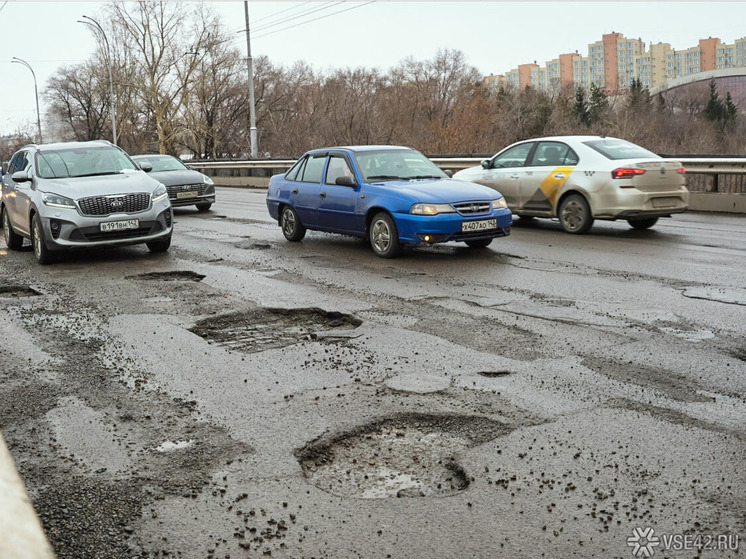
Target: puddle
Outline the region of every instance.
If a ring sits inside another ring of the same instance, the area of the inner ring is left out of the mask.
[[[290,309],[269,308],[208,318],[197,323],[190,331],[209,341],[230,349],[250,353],[289,346],[302,341],[321,339],[346,339],[354,336],[352,331],[363,323],[360,319],[339,312],[327,311],[318,308]]]
[[[494,378],[507,376],[513,373],[510,371],[482,371],[477,373],[481,376],[489,378]]]
[[[295,452],[307,480],[320,489],[338,496],[371,499],[414,497],[443,497],[456,494],[468,488],[469,478],[458,462],[458,455],[469,447],[508,433],[511,428],[483,417],[470,416],[406,414],[378,421],[330,438],[321,437]]]
[[[166,441],[154,449],[159,452],[168,452],[185,449],[193,446],[195,441],[193,440],[189,440],[187,441],[178,441],[174,442],[170,441]]]
[[[27,297],[38,296],[42,294],[28,286],[14,285],[10,285],[0,285],[0,298],[11,297]]]
[[[198,282],[203,280],[207,276],[191,271],[173,271],[169,272],[153,272],[131,276],[127,276],[127,279],[149,280],[164,281],[187,281]]]

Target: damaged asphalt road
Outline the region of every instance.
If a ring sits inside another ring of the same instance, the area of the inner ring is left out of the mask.
[[[726,536],[720,549],[654,550],[664,556],[733,557],[746,536],[746,287],[746,218],[686,213],[645,232],[600,222],[589,236],[567,236],[552,222],[515,226],[512,235],[478,251],[454,245],[409,251],[396,260],[377,259],[363,241],[311,232],[302,243],[287,243],[265,214],[263,192],[221,189],[212,213],[176,210],[176,234],[169,254],[151,254],[143,247],[75,254],[52,266],[38,267],[29,248],[14,253],[0,246],[0,427],[58,558],[371,557],[634,557],[628,538],[650,527],[659,535]]]

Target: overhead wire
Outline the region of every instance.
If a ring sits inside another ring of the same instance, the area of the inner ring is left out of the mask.
[[[377,0],[368,0],[370,1],[341,10],[312,19],[292,25],[279,29],[251,37],[255,39],[264,37],[290,29],[333,16],[344,12],[363,7],[370,4],[375,2]]]

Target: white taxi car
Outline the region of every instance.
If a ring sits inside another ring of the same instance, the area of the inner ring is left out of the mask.
[[[478,166],[457,172],[453,178],[471,181],[491,187],[503,194],[511,211],[522,218],[558,218],[563,229],[568,233],[585,234],[592,226],[595,219],[608,220],[624,219],[635,229],[651,228],[659,218],[686,211],[689,203],[689,193],[685,186],[685,170],[679,161],[663,158],[639,146],[621,139],[601,136],[562,136],[533,139],[512,144]]]

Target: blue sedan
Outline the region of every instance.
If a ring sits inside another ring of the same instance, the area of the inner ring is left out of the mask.
[[[288,172],[271,178],[267,196],[269,214],[277,220],[287,241],[298,242],[304,238],[307,229],[337,233],[367,238],[377,256],[388,258],[396,256],[404,246],[428,245],[452,241],[464,242],[471,248],[485,248],[495,238],[509,235],[512,216],[502,195],[489,187],[452,179],[422,154],[410,148],[393,146],[356,146],[312,150],[303,155]]]

